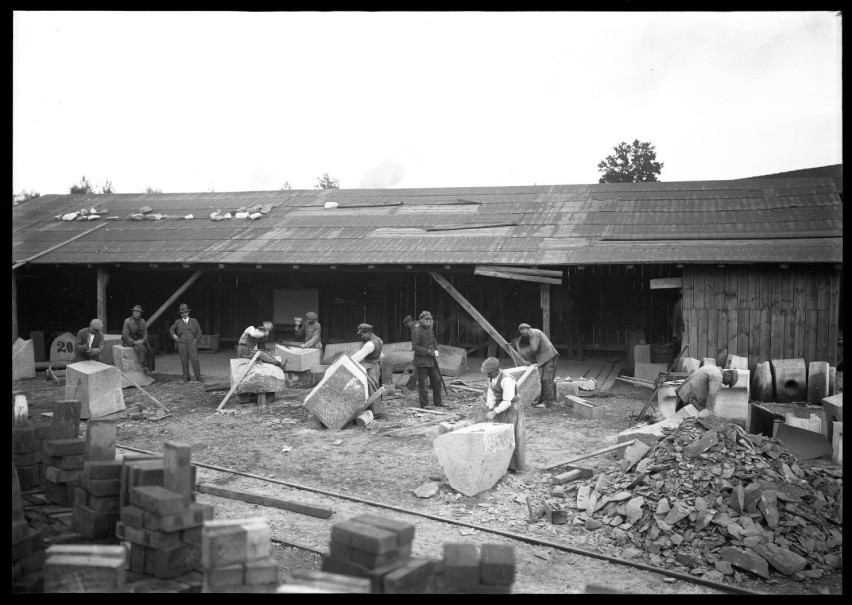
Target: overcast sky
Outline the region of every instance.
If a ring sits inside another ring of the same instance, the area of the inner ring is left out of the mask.
[[[118,193],[142,192],[148,186],[167,192],[278,190],[286,180],[296,189],[311,189],[324,172],[339,180],[343,189],[597,183],[599,162],[621,141],[648,141],[655,145],[664,181],[729,179],[841,163],[841,18],[832,12],[688,13],[435,13],[17,12],[13,14],[13,192],[65,193],[85,175],[97,188],[109,179]]]

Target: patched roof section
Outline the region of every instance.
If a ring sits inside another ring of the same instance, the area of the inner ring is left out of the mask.
[[[507,264],[542,265],[661,262],[784,262],[789,263],[842,262],[842,202],[831,177],[689,182],[427,189],[323,190],[217,193],[74,195],[46,195],[13,207],[13,262],[23,261],[105,221],[109,224],[31,262],[38,263],[78,263],[371,264]],[[96,220],[61,221],[54,217],[91,207],[107,211]],[[233,213],[240,208],[261,214],[257,219],[210,220],[211,212]],[[130,220],[145,205],[161,220]]]

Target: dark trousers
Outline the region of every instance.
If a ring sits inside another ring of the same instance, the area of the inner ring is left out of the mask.
[[[548,405],[555,403],[557,395],[555,380],[555,375],[558,359],[558,355],[538,367],[540,376],[541,388],[540,402]]]
[[[178,351],[183,373],[183,378],[190,379],[189,368],[190,361],[196,379],[201,380],[201,375],[198,354],[198,348],[197,343],[186,343],[182,341],[178,343]]]
[[[134,343],[132,346],[136,354],[138,362],[142,367],[150,370],[154,370],[154,351],[147,343],[139,344]]]
[[[432,366],[430,367],[417,367],[418,381],[418,387],[419,403],[420,407],[424,407],[428,406],[427,379],[431,385],[434,405],[442,405],[441,390],[441,379],[438,367]]]

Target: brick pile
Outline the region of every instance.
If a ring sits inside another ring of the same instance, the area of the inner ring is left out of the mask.
[[[208,521],[203,524],[201,547],[201,563],[204,573],[203,592],[248,593],[273,593],[278,586],[278,567],[271,550],[271,531],[265,519],[259,518],[236,520]]]
[[[176,578],[201,567],[202,525],[213,517],[213,507],[193,502],[194,468],[189,461],[189,445],[177,442],[165,442],[163,456],[125,456],[121,469],[120,506],[120,520],[116,526],[116,537],[124,541],[129,551],[129,568],[132,573],[152,575],[161,579]]]
[[[120,510],[119,497],[121,489],[121,461],[115,460],[116,438],[116,420],[90,419],[87,423],[83,467],[80,477],[80,487],[75,488],[75,499],[73,507],[73,527],[83,537],[89,539],[114,539]]]
[[[31,529],[25,518],[23,510],[23,502],[18,473],[13,461],[12,466],[12,512],[11,559],[12,593],[37,593],[43,591],[44,536],[42,532]]]
[[[444,544],[443,561],[438,563],[432,581],[432,592],[439,594],[511,594],[515,575],[514,547],[508,545],[484,544],[479,549],[473,544]]]
[[[70,545],[53,545],[46,550],[47,556],[44,566],[44,593],[112,593],[124,591],[126,576],[126,557],[124,547],[115,545],[99,545],[74,544]]]
[[[84,463],[85,445],[85,438],[68,438],[48,439],[43,442],[44,451],[45,473],[43,485],[45,497],[51,502],[64,506],[72,506],[75,499],[75,491],[80,485]]]
[[[799,581],[820,578],[825,572],[842,568],[842,526],[837,518],[842,495],[842,470],[825,466],[801,467],[779,440],[746,433],[740,426],[726,422],[705,410],[672,429],[641,457],[629,458],[614,464],[592,479],[553,488],[551,501],[573,510],[573,523],[597,533],[596,542],[615,543],[622,558],[635,559],[660,567],[669,567],[714,581],[743,582],[742,569],[769,580],[775,572]]]
[[[43,441],[51,437],[51,426],[46,424],[36,425],[27,421],[12,427],[12,461],[16,467],[21,489],[28,490],[40,487],[45,471],[44,462]]]

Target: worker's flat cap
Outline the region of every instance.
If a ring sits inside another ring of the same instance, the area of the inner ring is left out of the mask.
[[[374,327],[369,324],[363,323],[359,325],[357,329],[358,333],[369,332],[371,332],[373,328]]]
[[[131,310],[132,312],[135,311],[143,312],[143,310],[140,305],[136,304]]]
[[[419,319],[432,319],[432,317],[431,312],[423,310],[419,316]]]
[[[521,323],[518,327],[519,330],[526,328],[529,329],[532,327],[529,324],[525,323]]]
[[[487,373],[494,370],[498,370],[500,365],[498,359],[493,357],[489,357],[482,363],[481,368],[481,373]]]
[[[98,331],[102,331],[103,329],[103,324],[101,320],[99,319],[92,319],[90,322],[90,328]]]
[[[311,311],[310,311],[305,314],[305,318],[308,320],[316,320],[318,316],[315,312]]]

